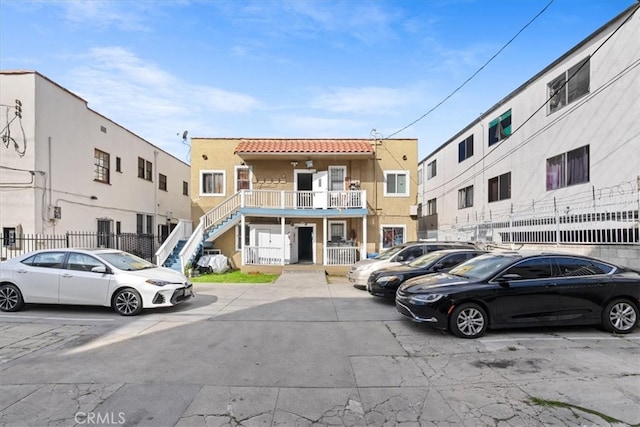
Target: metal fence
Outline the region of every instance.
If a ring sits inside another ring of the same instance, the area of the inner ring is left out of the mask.
[[[442,224],[427,230],[419,230],[418,237],[424,239],[451,240],[465,240],[498,244],[502,243],[531,244],[640,245],[640,195],[632,185],[628,188],[621,186],[591,191],[587,194],[577,195],[571,198],[534,201],[527,205],[511,205],[507,211],[470,212],[466,215],[457,217],[453,224]]]
[[[152,262],[159,243],[155,235],[130,233],[112,234],[89,232],[68,232],[64,234],[55,235],[35,234],[23,234],[7,239],[0,235],[0,260],[6,260],[22,254],[41,249],[77,248],[110,248],[122,250],[133,254]]]

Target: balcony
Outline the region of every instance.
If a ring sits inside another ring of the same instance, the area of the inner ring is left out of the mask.
[[[290,210],[307,209],[366,209],[366,192],[361,190],[341,191],[289,191],[267,190],[242,190],[240,193],[240,208],[284,209]]]

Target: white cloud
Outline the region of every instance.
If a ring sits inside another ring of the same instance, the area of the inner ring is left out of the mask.
[[[399,89],[380,87],[362,87],[360,88],[335,88],[331,89],[326,93],[321,94],[312,99],[311,103],[312,107],[338,113],[370,113],[368,114],[392,113],[401,107],[407,107],[418,99],[415,92],[403,89]]]
[[[251,96],[204,85],[200,85],[185,81],[161,69],[153,64],[147,63],[130,51],[121,47],[102,47],[93,49],[82,57],[83,65],[73,68],[67,80],[72,83],[66,86],[86,100],[91,108],[153,143],[173,153],[169,147],[173,147],[179,151],[184,151],[184,147],[178,147],[174,144],[181,144],[181,137],[183,130],[197,131],[198,135],[212,135],[216,132],[214,122],[220,122],[225,115],[246,113],[259,107],[259,102]],[[180,137],[175,137],[176,133],[180,133]]]
[[[125,31],[149,31],[148,27],[145,23],[145,12],[147,5],[155,2],[143,2],[123,1],[117,2],[101,0],[73,0],[54,3],[61,6],[64,11],[64,17],[67,21],[77,25],[88,26],[100,29],[104,29],[113,26]]]

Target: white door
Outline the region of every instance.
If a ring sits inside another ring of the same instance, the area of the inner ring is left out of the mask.
[[[328,205],[327,201],[328,193],[328,175],[327,171],[320,171],[313,174],[313,207],[326,209]]]
[[[103,273],[91,272],[91,268],[97,266],[103,266],[104,264],[89,255],[71,252],[67,261],[67,269],[60,274],[59,289],[59,302],[66,304],[109,305],[108,294],[110,282],[113,275]]]

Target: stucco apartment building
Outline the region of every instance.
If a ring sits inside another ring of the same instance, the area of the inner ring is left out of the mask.
[[[292,139],[244,138],[191,138],[192,217],[194,232],[182,255],[188,259],[200,242],[204,242],[205,253],[219,252],[228,257],[235,266],[245,271],[280,271],[283,265],[318,265],[330,272],[345,272],[353,262],[398,243],[416,239],[417,189],[417,139]]]
[[[640,268],[639,208],[640,198],[640,4],[634,4],[509,94],[419,162],[419,237],[428,238],[474,240],[497,246],[531,249],[560,250],[589,254]]]
[[[189,165],[88,107],[87,101],[35,71],[1,71],[0,76],[0,127],[3,143],[0,147],[0,227],[2,234],[3,257],[7,256],[7,249],[23,250],[24,236],[64,235],[69,232],[85,232],[100,235],[90,243],[97,246],[113,246],[115,237],[125,233],[154,235],[157,247],[162,237],[167,235],[179,219],[189,219],[191,195]]]

